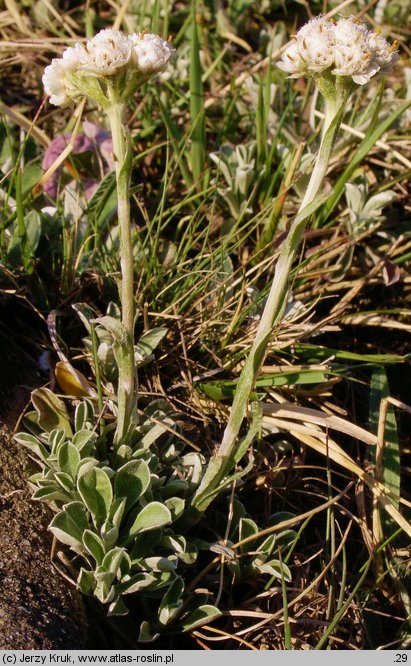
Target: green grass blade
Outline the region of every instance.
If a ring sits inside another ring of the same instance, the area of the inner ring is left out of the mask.
[[[204,92],[202,80],[202,73],[200,59],[200,48],[198,30],[196,16],[196,0],[192,0],[191,9],[191,31],[190,76],[190,116],[192,129],[191,134],[191,162],[194,181],[198,182],[204,170],[206,155],[205,111],[204,108]]]
[[[401,465],[398,434],[395,414],[393,406],[388,406],[385,427],[383,459],[383,477],[381,480],[385,486],[391,491],[393,497],[392,502],[399,509],[399,502],[393,498],[400,496]],[[371,381],[370,408],[370,414],[369,418],[371,431],[377,434],[380,413],[381,401],[390,395],[390,391],[387,376],[384,367],[379,367],[374,370]],[[381,518],[384,535],[388,537],[397,526],[386,512],[381,512]],[[370,454],[375,458],[375,452],[373,449]]]

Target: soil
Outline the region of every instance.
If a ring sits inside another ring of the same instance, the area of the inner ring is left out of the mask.
[[[2,379],[0,399],[0,620],[0,649],[81,649],[86,646],[87,634],[87,620],[81,596],[54,568],[50,559],[52,536],[47,529],[53,515],[45,505],[31,500],[26,478],[32,473],[28,452],[13,440],[11,430],[29,397],[29,388],[22,386],[23,382],[39,382],[26,358],[22,365],[22,356],[16,359],[16,349],[12,342],[5,344],[3,340],[0,358],[0,375]]]

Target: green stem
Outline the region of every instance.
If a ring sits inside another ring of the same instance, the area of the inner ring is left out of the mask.
[[[314,168],[305,194],[280,253],[271,287],[254,341],[241,373],[235,393],[229,419],[219,449],[210,462],[217,471],[211,480],[207,474],[208,489],[200,485],[192,504],[199,510],[205,510],[205,492],[209,493],[221,480],[231,467],[238,435],[247,411],[249,397],[254,387],[255,380],[265,357],[268,343],[274,327],[280,320],[286,305],[291,268],[303,234],[311,214],[323,202],[317,195],[325,177],[334,144],[342,119],[345,104],[349,95],[348,89],[344,95],[325,97],[325,116],[320,147]]]
[[[125,105],[120,102],[115,102],[106,110],[111,130],[115,163],[117,187],[117,209],[120,232],[120,257],[121,277],[120,296],[122,315],[123,339],[121,358],[119,363],[118,396],[118,411],[117,426],[113,442],[118,446],[123,442],[132,425],[136,421],[137,407],[137,380],[134,357],[134,324],[135,314],[134,291],[134,264],[131,231],[130,206],[131,150],[131,142],[129,129],[123,122],[124,109]]]

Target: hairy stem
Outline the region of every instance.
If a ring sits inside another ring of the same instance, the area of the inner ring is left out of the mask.
[[[131,147],[130,133],[128,128],[123,122],[124,104],[120,102],[114,102],[107,111],[112,136],[114,153],[117,185],[118,219],[120,231],[120,257],[121,277],[120,296],[122,317],[123,335],[121,358],[119,363],[118,396],[118,417],[114,441],[117,446],[122,443],[136,419],[137,409],[137,380],[134,357],[134,325],[135,313],[134,290],[134,266],[131,231],[130,208]]]
[[[315,209],[316,199],[326,173],[337,133],[339,129],[348,95],[348,90],[346,95],[335,97],[326,97],[325,120],[323,125],[321,142],[315,165],[304,197],[284,243],[277,263],[273,280],[261,319],[252,346],[241,373],[235,393],[229,419],[218,451],[211,461],[216,471],[212,478],[207,474],[207,488],[200,485],[192,504],[199,510],[204,510],[206,506],[205,493],[216,487],[232,465],[232,460],[241,426],[246,415],[249,397],[254,387],[255,381],[266,354],[268,344],[273,328],[280,320],[286,305],[291,268],[303,234],[311,214]],[[216,465],[217,460],[221,463]]]

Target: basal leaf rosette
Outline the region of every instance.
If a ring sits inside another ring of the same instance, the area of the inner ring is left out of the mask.
[[[322,78],[331,79],[340,79],[339,84],[347,86],[364,85],[374,76],[388,73],[398,58],[396,44],[390,45],[384,37],[377,32],[368,30],[363,24],[353,18],[341,19],[337,22],[326,19],[320,16],[311,20],[301,28],[295,36],[293,41],[283,52],[281,61],[277,63],[278,67],[288,73],[291,79],[303,76],[312,76],[318,83]]]
[[[61,58],[56,58],[44,69],[43,82],[45,91],[50,97],[50,102],[54,105],[64,107],[85,96],[91,97],[105,108],[116,102],[125,102],[146,81],[153,76],[164,71],[175,54],[175,50],[170,43],[157,35],[146,33],[135,33],[128,36],[116,29],[104,29],[83,45],[77,42],[74,46],[66,49]]]

